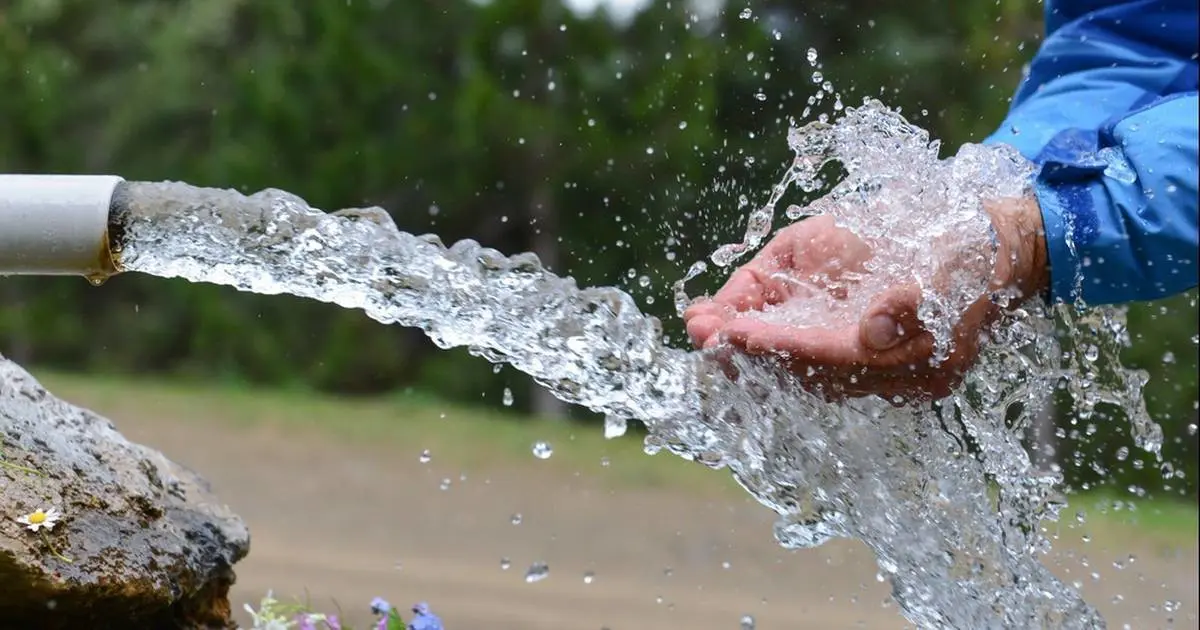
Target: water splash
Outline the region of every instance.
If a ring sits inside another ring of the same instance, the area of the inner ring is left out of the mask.
[[[536,562],[527,569],[524,579],[526,583],[534,583],[539,582],[549,577],[550,571],[549,566],[543,562]]]
[[[660,322],[639,312],[632,298],[616,288],[584,288],[546,271],[531,253],[507,257],[467,239],[446,247],[436,237],[405,234],[379,208],[352,209],[326,214],[283,191],[267,190],[250,196],[176,183],[130,183],[119,189],[113,227],[119,261],[125,270],[220,284],[262,294],[291,294],[360,309],[377,321],[421,328],[442,348],[463,347],[490,361],[507,363],[530,375],[561,399],[605,414],[615,426],[621,419],[638,419],[647,426],[646,451],[666,450],[712,468],[727,468],[746,491],[780,515],[774,535],[786,547],[810,547],[836,537],[859,538],[872,549],[906,618],[923,628],[1096,628],[1104,625],[1097,612],[1038,562],[1047,545],[1038,524],[1059,511],[1058,474],[1037,471],[1019,441],[1029,420],[1054,389],[1065,383],[1086,411],[1101,403],[1120,405],[1134,418],[1145,446],[1154,449],[1159,441],[1139,399],[1142,377],[1121,370],[1115,356],[1125,338],[1123,319],[1114,311],[1047,310],[1034,304],[1014,310],[995,326],[978,364],[952,396],[940,401],[899,408],[874,397],[833,404],[803,392],[794,376],[742,356],[732,357],[735,380],[709,352],[689,352],[664,346]],[[966,147],[953,160],[940,160],[927,135],[878,103],[867,103],[838,119],[793,130],[788,139],[797,156],[766,206],[751,217],[747,242],[714,258],[726,263],[766,239],[776,206],[791,185],[817,190],[822,167],[839,161],[849,175],[807,213],[827,213],[887,251],[896,271],[938,264],[921,252],[932,241],[952,241],[963,252],[988,252],[979,198],[1019,193],[1027,185],[1028,165],[1002,148]],[[928,286],[926,320],[939,330],[948,330],[970,286]],[[1070,333],[1065,344],[1055,334],[1055,317]]]

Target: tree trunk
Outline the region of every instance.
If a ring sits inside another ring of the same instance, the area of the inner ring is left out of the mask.
[[[11,341],[6,348],[0,348],[0,354],[7,354],[8,358],[20,364],[28,364],[32,358],[32,348],[28,336],[30,332],[28,315],[30,306],[23,302],[22,279],[9,277],[10,278],[0,279],[0,305],[4,305],[10,313],[16,313],[12,324]]]
[[[546,268],[558,271],[560,247],[558,242],[559,230],[558,219],[552,193],[544,171],[539,169],[533,173],[538,179],[534,185],[530,201],[529,213],[532,249]],[[569,410],[567,405],[553,396],[543,387],[533,383],[531,394],[531,402],[532,412],[538,416],[564,419],[568,417]],[[543,145],[540,149],[542,163],[546,163],[546,154],[550,147]]]
[[[557,176],[561,170],[556,156],[559,137],[550,121],[545,121],[533,135],[533,142],[530,147],[527,189],[529,193],[527,214],[531,249],[539,258],[544,268],[560,273],[560,225],[555,202],[556,185],[561,186]],[[530,394],[532,412],[537,416],[560,419],[568,419],[569,407],[553,396],[543,387],[533,384]],[[537,58],[552,59],[556,57],[559,36],[554,25],[543,20],[540,26],[532,30],[532,37],[529,43],[531,51],[539,53]],[[528,73],[525,78],[527,94],[535,94],[540,88],[540,79],[533,73]],[[553,96],[547,94],[543,107],[555,107]]]

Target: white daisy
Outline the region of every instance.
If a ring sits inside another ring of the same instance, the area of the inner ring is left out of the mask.
[[[52,530],[57,521],[63,516],[55,507],[51,507],[46,510],[39,509],[29,514],[17,518],[16,521],[28,527],[30,531],[36,532],[43,527],[47,530]]]

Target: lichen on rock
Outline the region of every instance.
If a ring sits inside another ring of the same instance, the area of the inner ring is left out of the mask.
[[[249,534],[244,522],[216,499],[205,480],[151,448],[130,442],[105,418],[56,398],[21,367],[0,355],[0,537],[0,617],[3,627],[161,629],[232,629],[228,591],[234,580],[233,565],[249,553]],[[37,531],[18,519],[52,507],[62,514],[56,522]]]

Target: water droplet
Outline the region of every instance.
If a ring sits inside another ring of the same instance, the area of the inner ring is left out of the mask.
[[[1010,519],[1035,538],[1044,501],[1045,484],[1028,483],[1028,461],[996,406],[1046,393],[1062,381],[1079,405],[1077,434],[1100,423],[1090,408],[1103,401],[1136,414],[1143,383],[1106,364],[1113,336],[1124,331],[1120,316],[1098,311],[1084,319],[1065,311],[1061,328],[1075,327],[1061,346],[1047,331],[1059,317],[1038,305],[995,330],[1004,336],[968,375],[957,405],[965,423],[979,423],[977,458],[954,450],[966,435],[929,441],[917,428],[934,419],[926,407],[913,414],[872,398],[849,404],[825,403],[747,362],[735,383],[691,353],[661,343],[662,329],[626,294],[614,289],[585,288],[516,257],[509,259],[472,241],[445,245],[314,210],[301,203],[256,205],[262,200],[230,194],[228,208],[197,203],[196,224],[180,223],[176,214],[156,215],[128,245],[148,263],[135,270],[154,274],[184,268],[187,280],[217,282],[260,293],[291,293],[323,301],[368,304],[375,319],[423,328],[441,347],[469,347],[494,360],[509,360],[557,394],[595,411],[647,419],[646,452],[664,449],[695,461],[735,466],[746,490],[761,501],[797,507],[779,541],[792,548],[851,534],[899,566],[880,567],[895,584],[896,603],[910,613],[914,605],[960,619],[982,618],[996,601],[1014,607],[1013,619],[1032,613],[1021,594],[1045,588],[1053,597],[1038,599],[1039,614],[1091,616],[1070,589],[1037,573],[1022,575],[1019,589],[1009,577],[1024,570],[1004,548],[1011,542],[991,539]],[[744,239],[711,259],[721,265],[758,250],[775,228],[775,209],[793,186],[807,194],[826,187],[821,172],[850,196],[809,198],[814,215],[823,213],[896,253],[879,251],[878,268],[837,309],[813,308],[821,322],[807,312],[765,312],[798,325],[826,324],[869,302],[871,294],[913,277],[933,277],[945,257],[931,255],[931,233],[957,256],[988,245],[977,199],[1022,194],[1034,167],[998,147],[964,144],[951,162],[941,159],[929,133],[904,121],[900,113],[873,100],[831,119],[826,116],[787,133],[794,159],[763,205],[749,209]],[[920,315],[941,355],[948,356],[962,296],[978,297],[978,274],[954,268],[947,278],[949,295],[931,285]],[[962,544],[922,533],[952,530],[980,545],[981,556],[993,560],[980,573],[963,574],[955,589],[944,589],[944,573],[921,570]],[[254,222],[261,214],[269,225],[296,226],[286,262],[254,245],[270,228]],[[680,227],[736,218],[718,208],[683,209]],[[956,509],[990,487],[999,484],[1000,510]],[[721,179],[732,178],[738,161],[749,167],[751,154],[732,150],[717,168]],[[1104,370],[1085,365],[1083,345],[1090,342],[1105,350]],[[712,200],[750,191],[750,182],[721,181]],[[447,270],[465,283],[428,283],[425,270]],[[1132,419],[1141,444],[1156,444],[1145,419]],[[403,292],[376,286],[379,271],[395,274]],[[833,102],[822,78],[809,112]],[[778,418],[805,417],[804,431],[780,430]],[[205,259],[231,260],[218,271],[193,263],[198,250]],[[337,277],[317,282],[304,269],[338,268]],[[352,265],[362,245],[379,257],[369,265]],[[233,216],[245,233],[216,239]],[[881,458],[891,458],[897,474],[875,475]],[[864,497],[863,474],[878,491]],[[1063,360],[1056,348],[1079,348]],[[809,72],[821,70],[813,50]],[[1092,619],[1077,619],[1076,625],[1092,627]],[[799,311],[820,303],[801,300]],[[626,243],[597,243],[624,250]],[[663,140],[640,139],[642,146]]]
[[[440,485],[440,490],[445,491],[449,490],[452,484],[451,479],[447,478],[442,478]]]
[[[547,564],[543,562],[534,562],[527,570],[524,578],[526,583],[534,583],[546,579],[549,575],[549,568]]]
[[[740,19],[747,20],[753,18],[753,12],[751,8],[747,7],[747,8],[742,9],[739,15]]]
[[[688,123],[686,121],[683,121],[679,122],[678,127],[681,130],[685,129],[688,127]]]
[[[593,571],[588,571],[583,574],[583,582],[586,584],[590,584],[595,580],[595,575]]]
[[[419,456],[419,462],[423,464],[430,462],[432,458],[431,453],[429,449],[424,449]]]
[[[821,84],[824,80],[823,74],[819,70],[812,73],[811,79],[814,84]]]
[[[500,560],[500,568],[505,571],[510,569],[512,564],[509,558],[505,557]]]
[[[1166,364],[1172,364],[1176,362],[1176,358],[1173,352],[1168,351],[1164,354],[1162,358],[1162,362]]]
[[[806,53],[806,59],[810,65],[815,66],[817,62],[818,58],[818,51],[814,48],[809,48]]]
[[[741,617],[740,624],[740,630],[756,630],[756,625],[755,620],[753,616],[748,614],[746,614]]]
[[[553,453],[553,449],[549,443],[543,441],[539,441],[534,443],[532,450],[533,455],[539,459],[545,460],[551,457]]]
[[[509,387],[505,387],[502,394],[502,404],[506,407],[511,407],[514,403],[514,398],[513,393]]]
[[[604,438],[611,439],[623,436],[627,430],[627,419],[615,416],[606,416],[604,424]]]
[[[790,219],[797,220],[804,216],[804,210],[800,205],[792,204],[785,209],[785,216]]]
[[[754,96],[755,99],[761,102],[767,101],[767,97],[765,93],[761,91],[758,91]]]

